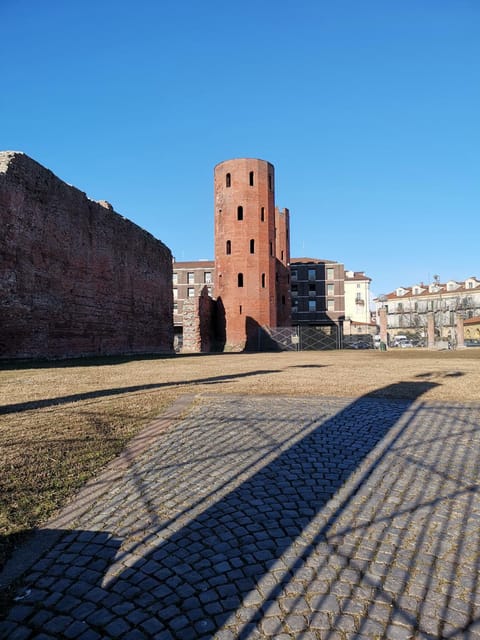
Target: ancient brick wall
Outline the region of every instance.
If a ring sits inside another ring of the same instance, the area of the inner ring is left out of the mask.
[[[128,220],[115,213],[107,203],[98,203],[91,200],[81,191],[64,183],[51,172],[22,153],[0,151],[0,358],[64,357],[90,355],[172,352],[173,343],[172,296],[172,258],[170,250],[161,242]]]

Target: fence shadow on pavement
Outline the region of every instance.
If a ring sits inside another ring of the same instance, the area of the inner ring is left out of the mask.
[[[478,590],[480,535],[479,526],[480,427],[477,408],[464,407],[421,403],[420,396],[437,384],[428,380],[408,384],[411,400],[387,399],[401,395],[401,383],[365,396],[324,415],[318,412],[296,419],[302,400],[290,399],[272,428],[271,410],[252,398],[245,407],[239,400],[209,417],[207,404],[204,431],[193,421],[189,426],[195,445],[183,460],[162,445],[140,465],[132,459],[127,486],[122,494],[117,486],[103,509],[106,531],[96,530],[100,511],[91,511],[92,528],[83,527],[62,533],[57,543],[25,576],[24,584],[0,629],[9,634],[18,629],[77,637],[88,629],[105,636],[176,638],[250,638],[254,632],[275,638],[286,632],[300,639],[316,632],[325,640],[339,631],[350,637],[396,637],[410,630],[418,638],[455,638],[479,625]],[[211,432],[223,420],[224,428]]]

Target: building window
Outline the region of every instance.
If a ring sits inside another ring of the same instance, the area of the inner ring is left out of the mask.
[[[250,253],[253,254],[255,253],[255,241],[256,240],[252,239],[250,241]]]
[[[282,249],[281,254],[281,259],[283,262],[284,258],[284,252]]]
[[[194,284],[194,272],[188,272],[187,279],[188,284]]]
[[[204,275],[204,283],[207,284],[211,284],[212,280],[212,273],[210,272],[205,272]]]
[[[270,256],[273,256],[273,244],[274,243],[270,242]]]
[[[178,282],[178,276],[177,272],[173,272],[172,277],[172,282],[173,284],[177,284]]]
[[[316,285],[314,284],[309,284],[309,297],[315,297],[316,295]]]
[[[237,209],[237,220],[243,220],[243,206],[238,206]]]
[[[327,287],[327,295],[329,296],[333,296],[334,294],[334,284],[328,284]]]
[[[327,268],[327,280],[334,280],[334,268]]]
[[[195,293],[195,291],[194,287],[188,287],[187,290],[187,297],[190,298],[194,297]]]
[[[285,295],[282,295],[282,305],[285,305],[286,304],[286,300]]]
[[[292,303],[292,312],[294,313],[298,312],[298,302],[297,300],[293,300]]]
[[[226,242],[226,254],[229,255],[231,254],[231,242],[232,241],[228,240]]]
[[[298,273],[296,269],[292,269],[291,272],[291,280],[292,282],[296,282],[298,279]]]
[[[317,308],[317,304],[315,300],[309,300],[308,303],[308,311],[311,312],[316,312]]]
[[[330,299],[330,297],[327,301],[327,310],[330,311],[334,311],[335,307],[335,303],[334,299]]]
[[[228,173],[226,175],[226,188],[231,187],[231,175],[232,174]]]
[[[315,281],[316,279],[316,273],[315,269],[308,269],[308,280],[311,281]]]
[[[242,315],[242,305],[239,305],[239,314]]]
[[[292,285],[291,292],[292,297],[297,297],[298,295],[298,285]]]
[[[251,171],[249,173],[249,184],[250,186],[254,186],[254,173],[255,172]]]
[[[268,174],[268,187],[271,192],[273,189],[273,184],[272,175],[270,174]]]
[[[243,287],[243,273],[239,273],[237,277],[238,287]]]
[[[265,288],[266,282],[266,278],[265,273],[262,273],[261,278],[261,284],[262,288]]]
[[[261,214],[260,216],[262,223],[265,219],[265,211],[264,207],[261,207]]]
[[[175,302],[173,304],[173,311],[176,312],[178,311],[178,304],[179,303]]]
[[[175,301],[178,297],[178,291],[175,287],[173,290],[173,298]]]

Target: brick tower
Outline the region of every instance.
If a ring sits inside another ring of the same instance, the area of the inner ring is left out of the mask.
[[[234,159],[219,163],[214,170],[215,215],[215,292],[225,329],[225,350],[256,349],[260,327],[275,327],[279,322],[290,325],[290,302],[285,277],[289,259],[288,220],[288,210],[279,211],[275,208],[274,185],[274,166],[260,159]],[[279,223],[280,239],[276,235],[277,218]],[[281,313],[277,311],[281,304]]]

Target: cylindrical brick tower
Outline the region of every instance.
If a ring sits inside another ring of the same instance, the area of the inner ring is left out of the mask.
[[[264,326],[275,327],[277,323],[275,209],[274,184],[274,166],[264,160],[243,158],[221,162],[214,169],[215,213],[215,290],[218,306],[224,319],[225,335],[225,349],[234,351],[257,347],[259,328]]]

